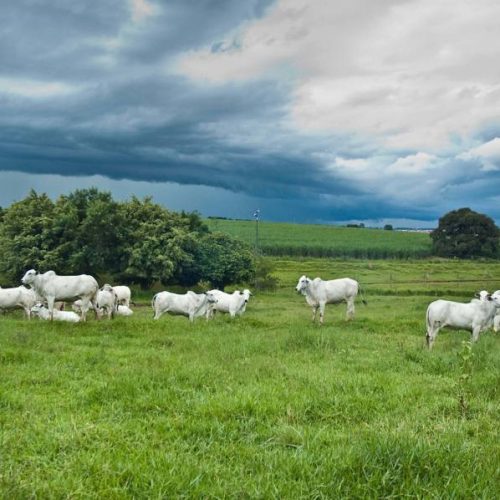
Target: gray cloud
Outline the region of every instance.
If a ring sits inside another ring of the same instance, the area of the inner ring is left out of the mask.
[[[262,38],[266,49],[254,55],[244,30],[267,17],[278,1],[184,0],[138,3],[111,0],[100,2],[20,1],[3,6],[0,29],[0,170],[21,172],[16,181],[19,193],[31,180],[41,190],[62,190],[96,181],[122,197],[133,189],[183,193],[171,199],[184,200],[185,209],[199,209],[193,199],[218,199],[216,214],[240,217],[255,205],[261,206],[269,219],[318,221],[380,218],[434,220],[446,210],[475,203],[500,220],[493,186],[499,183],[499,171],[483,171],[480,160],[457,160],[457,153],[500,137],[500,123],[490,119],[469,137],[457,136],[455,148],[437,152],[434,168],[416,176],[388,174],[391,164],[421,152],[406,142],[388,147],[371,129],[408,134],[413,133],[413,122],[404,115],[396,121],[399,131],[383,123],[392,100],[409,98],[393,86],[395,81],[370,83],[352,63],[353,49],[349,27],[368,32],[377,24],[372,21],[416,3],[385,1],[381,10],[361,0],[350,4],[341,1],[335,14],[339,22],[330,56],[337,61],[330,72],[324,63],[327,53],[316,44],[306,45],[315,31],[300,24],[314,9],[289,9],[284,26],[265,25],[270,30],[254,36],[258,48]],[[244,78],[226,77],[217,82],[191,79],[175,70],[179,58],[205,50],[214,58],[230,55],[248,75]],[[325,99],[336,98],[340,83],[327,80],[334,75],[344,77],[354,70],[355,78],[344,83],[358,85],[332,112],[341,111],[348,122],[362,121],[372,108],[380,109],[381,118],[369,118],[367,127],[353,132],[351,124],[344,129],[340,119],[329,128],[328,106],[311,111],[307,106],[315,90]],[[282,60],[273,54],[281,35],[295,49]],[[365,170],[351,169],[347,160],[342,167],[331,168],[337,159],[365,160]],[[254,58],[266,60],[254,67],[273,67],[273,71],[253,71]],[[313,77],[327,78],[316,86]],[[288,62],[300,57],[299,66]],[[201,210],[209,216],[209,204]],[[297,111],[297,103],[305,105]]]

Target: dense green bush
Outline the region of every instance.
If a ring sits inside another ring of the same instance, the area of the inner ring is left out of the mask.
[[[0,221],[0,274],[6,281],[1,284],[17,284],[26,270],[33,268],[42,271],[52,269],[61,274],[76,274],[87,273],[147,287],[155,282],[191,285],[201,280],[207,280],[220,287],[230,283],[246,281],[253,277],[255,267],[249,245],[226,235],[212,234],[197,213],[176,212],[170,211],[146,198],[142,200],[136,198],[123,202],[114,201],[111,194],[94,188],[76,191],[67,196],[61,196],[54,202],[46,195],[31,191],[27,197],[2,210]]]

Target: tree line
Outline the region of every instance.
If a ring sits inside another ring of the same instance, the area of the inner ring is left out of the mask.
[[[157,282],[190,286],[202,281],[222,289],[227,284],[246,282],[255,276],[255,262],[251,248],[245,243],[219,232],[211,232],[197,213],[173,212],[153,202],[151,198],[139,199],[135,197],[123,202],[114,200],[111,193],[92,188],[74,191],[53,201],[45,194],[39,194],[33,190],[23,199],[0,211],[0,274],[7,283],[15,286],[27,269],[33,268],[43,271],[53,269],[59,274],[91,274],[110,281],[137,284],[145,288]]]

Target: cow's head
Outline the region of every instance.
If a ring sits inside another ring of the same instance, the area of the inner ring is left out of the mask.
[[[494,302],[497,308],[500,308],[500,290],[496,290],[493,294],[490,295],[490,300]]]
[[[240,292],[240,295],[244,297],[245,304],[246,303],[247,303],[250,297],[250,296],[254,295],[248,289],[244,289],[243,292]]]
[[[205,293],[205,294],[207,298],[207,302],[211,304],[214,304],[218,302],[218,301],[217,297],[211,292],[209,291]]]
[[[296,287],[296,291],[299,293],[305,293],[305,291],[308,287],[311,282],[311,279],[307,278],[304,274],[299,280],[297,285]]]
[[[27,271],[24,276],[21,280],[24,285],[31,285],[33,282],[37,274],[36,270],[32,269],[28,271]]]
[[[42,302],[38,302],[31,307],[31,312],[35,314],[36,315],[38,314],[45,308],[43,303]]]
[[[475,297],[479,299],[481,301],[490,301],[492,300],[492,296],[491,295],[488,291],[483,290],[475,294]]]

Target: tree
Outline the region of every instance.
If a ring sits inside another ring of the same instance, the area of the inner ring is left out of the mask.
[[[449,212],[439,219],[439,225],[431,234],[433,245],[433,253],[438,256],[463,258],[486,257],[495,258],[499,256],[499,247],[500,231],[491,218],[483,214],[478,213],[468,208],[461,208],[457,210]]]
[[[201,239],[196,254],[196,261],[198,268],[198,273],[199,279],[208,281],[215,287],[223,290],[226,285],[233,283],[247,282],[253,278],[255,271],[255,267],[253,255],[251,248],[245,243],[235,239],[224,233],[217,232],[207,234]]]
[[[172,280],[176,274],[181,274],[182,266],[189,267],[193,262],[193,254],[196,248],[197,233],[192,228],[204,227],[189,215],[171,212],[159,205],[152,202],[151,198],[146,198],[142,201],[133,196],[132,200],[123,205],[123,213],[128,225],[128,245],[125,249],[124,257],[125,263],[121,276],[127,280],[139,283],[144,287],[150,286],[154,281],[159,281],[165,284]]]
[[[384,226],[384,230],[391,230],[391,231],[393,230],[393,226],[390,224],[385,224]]]
[[[0,273],[8,280],[11,285],[18,284],[27,269],[44,267],[53,268],[55,263],[51,252],[54,247],[53,237],[51,231],[54,208],[54,204],[46,194],[39,195],[32,189],[26,198],[13,204],[3,212],[2,222],[0,226]]]

